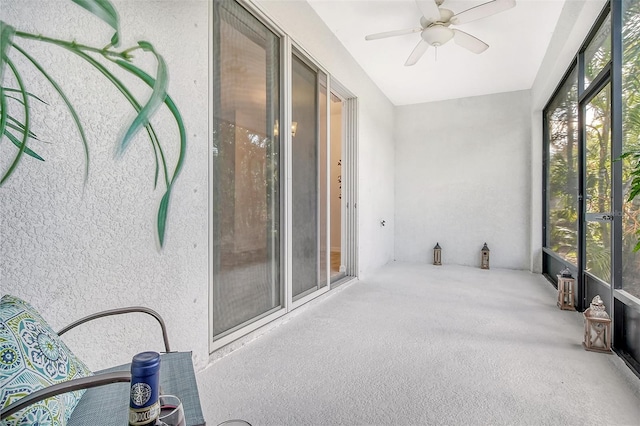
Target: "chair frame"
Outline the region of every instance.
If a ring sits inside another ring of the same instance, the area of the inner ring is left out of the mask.
[[[45,388],[32,393],[25,397],[4,408],[0,412],[0,421],[34,403],[56,395],[68,392],[102,386],[114,383],[131,381],[131,376],[130,372],[123,371],[119,372],[103,373],[71,380],[49,386]],[[165,349],[165,352],[171,352],[165,324],[161,316],[155,310],[140,306],[133,306],[102,311],[87,316],[75,321],[63,328],[58,333],[59,336],[80,325],[95,319],[110,316],[132,313],[145,313],[155,318],[161,327]]]

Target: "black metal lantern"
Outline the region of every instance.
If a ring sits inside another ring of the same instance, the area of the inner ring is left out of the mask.
[[[483,247],[481,250],[481,269],[490,269],[489,263],[490,257],[490,250],[488,247],[486,242],[485,242]]]
[[[437,242],[433,249],[433,265],[441,265],[441,248]]]

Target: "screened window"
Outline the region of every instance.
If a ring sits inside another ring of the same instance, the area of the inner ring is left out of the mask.
[[[611,60],[611,15],[609,14],[604,22],[600,27],[594,38],[592,40],[587,47],[584,54],[585,68],[585,79],[584,77],[585,88],[589,86],[591,83]]]
[[[623,151],[640,151],[640,81],[638,77],[640,73],[640,0],[623,1],[623,65],[622,76],[623,116]],[[634,162],[626,158],[623,162],[623,198],[625,202],[623,208],[622,282],[622,288],[640,299],[640,251],[633,251],[640,237],[640,195],[631,202],[628,201],[633,175],[631,175]]]
[[[578,122],[577,73],[575,69],[558,92],[548,108],[546,113],[548,149],[547,170],[547,246],[567,261],[577,265],[578,235]]]

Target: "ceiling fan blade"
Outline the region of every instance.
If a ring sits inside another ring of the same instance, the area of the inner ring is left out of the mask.
[[[409,34],[418,32],[423,30],[420,26],[419,28],[405,29],[401,30],[397,30],[391,31],[372,34],[365,36],[365,40],[374,40],[391,37]]]
[[[488,47],[490,46],[479,39],[465,32],[453,28],[454,34],[454,41],[460,46],[474,53],[479,54],[485,51]]]
[[[429,44],[423,40],[421,40],[411,53],[404,65],[407,66],[411,66],[417,63],[420,58],[424,55],[429,47]]]
[[[467,23],[499,13],[515,6],[517,2],[514,0],[494,0],[463,11],[455,15],[450,19],[450,23],[457,25]]]
[[[421,12],[426,20],[430,22],[438,22],[441,18],[440,12],[438,6],[434,0],[416,0],[416,3]]]

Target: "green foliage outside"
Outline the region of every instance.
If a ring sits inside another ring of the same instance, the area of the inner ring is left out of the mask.
[[[623,151],[623,193],[626,199],[623,209],[623,272],[623,288],[630,293],[640,298],[640,196],[640,131],[640,0],[625,1],[626,9],[624,15],[623,39],[624,43],[623,64]]]
[[[546,119],[548,126],[549,147],[548,190],[548,243],[553,250],[570,263],[577,264],[578,231],[578,150],[577,143],[578,139],[577,128],[578,113],[577,108],[577,74],[574,70],[549,109]]]

